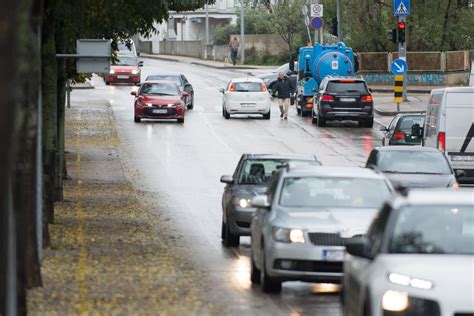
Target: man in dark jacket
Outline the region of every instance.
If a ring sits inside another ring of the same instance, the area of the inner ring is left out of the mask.
[[[288,117],[288,111],[290,103],[290,97],[295,91],[294,85],[288,77],[286,77],[284,73],[279,73],[279,77],[277,81],[273,86],[273,96],[276,96],[278,98],[278,102],[280,109],[281,114],[280,117],[286,120]]]

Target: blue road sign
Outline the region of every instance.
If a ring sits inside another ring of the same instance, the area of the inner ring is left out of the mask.
[[[323,26],[323,22],[322,18],[318,17],[314,17],[311,21],[311,27],[316,30],[322,27]]]
[[[395,0],[394,3],[394,16],[406,16],[410,15],[410,0]]]
[[[397,59],[392,62],[391,67],[392,74],[397,75],[404,75],[407,71],[408,69],[406,61],[402,59]]]

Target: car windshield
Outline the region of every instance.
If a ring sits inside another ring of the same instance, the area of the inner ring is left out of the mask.
[[[447,206],[433,205],[425,205],[421,206],[407,206],[400,209],[399,214],[396,220],[395,229],[389,244],[389,252],[400,254],[465,254],[474,255],[474,207],[465,205],[451,205]]]
[[[119,56],[118,55],[118,60],[114,61],[113,64],[113,65],[124,66],[137,66],[138,64],[138,62],[136,58],[135,57]]]
[[[367,89],[364,83],[365,82],[350,82],[334,81],[330,81],[327,86],[327,92],[332,93],[353,93],[368,94]]]
[[[146,81],[157,80],[161,80],[170,81],[174,82],[180,86],[182,85],[181,81],[179,76],[175,76],[159,75],[151,75],[153,76],[148,76],[146,79]]]
[[[170,83],[147,83],[143,84],[140,90],[140,95],[151,95],[172,96],[176,96],[180,95],[180,91],[178,89],[174,84]]]
[[[294,207],[298,208],[315,207],[322,208],[326,207],[333,208],[378,208],[390,194],[390,190],[385,181],[378,179],[356,178],[324,177],[292,177],[285,179],[280,198],[280,205],[287,207]]]
[[[383,151],[378,153],[377,158],[377,168],[383,172],[392,173],[437,174],[450,174],[452,173],[447,161],[441,151],[419,151],[415,150],[411,151],[405,150],[401,151],[391,150],[389,151]]]
[[[290,161],[294,164],[301,162],[301,164],[306,164],[310,161],[301,160],[275,159],[249,159],[244,162],[239,177],[239,184],[263,184],[269,181],[272,175],[280,168],[286,165]]]
[[[262,90],[262,83],[258,82],[235,82],[234,84],[234,88],[236,92],[261,92]]]

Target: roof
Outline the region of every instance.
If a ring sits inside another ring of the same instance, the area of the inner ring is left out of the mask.
[[[305,160],[312,160],[316,161],[317,157],[313,154],[301,154],[295,153],[273,154],[257,154],[247,153],[243,155],[245,155],[247,159],[284,159]]]
[[[231,82],[257,82],[259,83],[264,81],[260,78],[255,77],[249,78],[250,77],[246,77],[242,78],[235,78],[231,79]]]
[[[451,92],[465,92],[474,93],[474,87],[451,87],[447,88],[433,89],[432,92],[444,92],[442,91]]]
[[[294,167],[287,171],[286,176],[318,176],[333,177],[356,178],[364,178],[381,179],[381,180],[386,178],[382,175],[384,174],[377,173],[372,170],[367,168],[345,167],[328,167],[312,165],[300,165]]]
[[[406,196],[398,196],[396,199],[394,204],[398,207],[405,205],[470,205],[474,205],[474,192],[470,189],[460,189],[456,190],[450,189],[424,189],[420,190],[414,189],[408,192]]]
[[[377,147],[374,149],[380,152],[389,151],[408,151],[415,152],[413,151],[420,152],[437,152],[441,153],[440,149],[435,148],[418,146],[385,146],[381,147]]]

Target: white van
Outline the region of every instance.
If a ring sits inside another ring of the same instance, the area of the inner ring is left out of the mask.
[[[455,170],[460,184],[470,185],[474,185],[474,87],[452,87],[454,88],[436,89],[431,91],[430,99],[427,108],[423,140],[423,145],[429,147],[437,148],[445,152]]]

